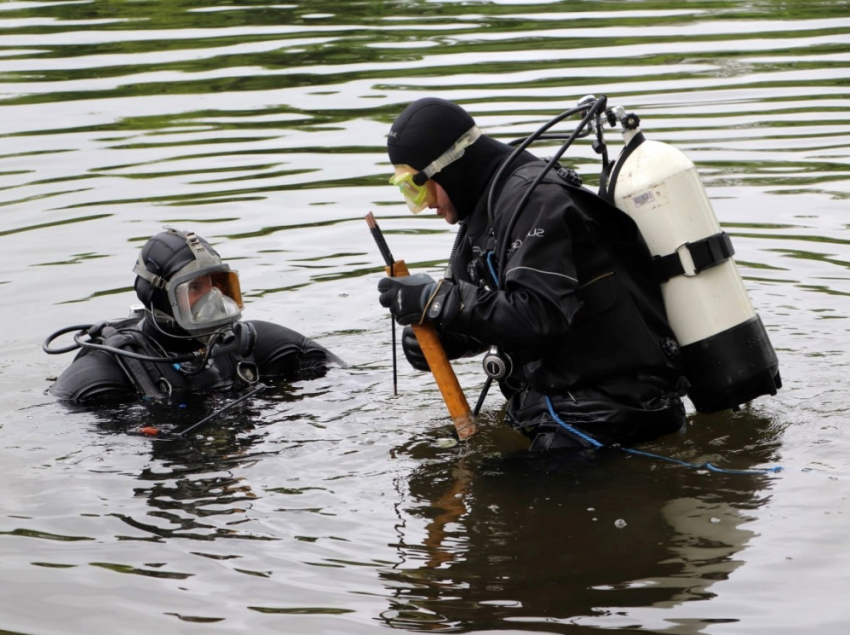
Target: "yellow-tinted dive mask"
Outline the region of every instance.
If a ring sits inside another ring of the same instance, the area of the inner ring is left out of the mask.
[[[243,305],[238,273],[229,269],[227,264],[216,267],[192,271],[185,276],[176,275],[166,286],[174,317],[180,326],[190,333],[200,330],[208,330],[227,325],[239,319]]]
[[[417,214],[431,205],[436,204],[436,190],[434,182],[429,179],[422,185],[417,185],[414,179],[414,177],[419,171],[407,165],[399,165],[395,166],[395,174],[390,178],[389,182],[399,188],[411,212]]]
[[[395,173],[389,182],[400,189],[411,211],[415,214],[420,212],[427,207],[436,203],[436,188],[430,179],[444,168],[463,156],[466,148],[476,142],[482,134],[477,126],[473,126],[460,137],[450,148],[421,171],[415,169],[408,165],[394,165]]]

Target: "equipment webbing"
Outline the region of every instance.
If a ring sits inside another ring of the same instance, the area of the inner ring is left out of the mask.
[[[666,282],[672,278],[681,275],[691,277],[701,272],[724,262],[734,255],[735,251],[730,238],[726,232],[720,232],[697,241],[686,243],[673,253],[662,256],[653,256],[653,263],[658,281]],[[687,272],[681,260],[680,252],[682,248],[687,249],[693,262],[694,268],[692,273]]]

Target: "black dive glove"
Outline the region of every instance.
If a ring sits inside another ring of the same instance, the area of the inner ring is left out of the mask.
[[[451,322],[463,308],[464,301],[469,302],[474,299],[475,287],[463,282],[457,284],[445,279],[435,282],[428,274],[417,274],[412,276],[397,278],[383,278],[378,285],[380,303],[394,314],[400,324],[405,325],[429,321],[438,325]]]
[[[452,360],[477,354],[486,350],[486,346],[467,336],[441,332],[439,338],[448,359]],[[412,327],[408,326],[403,329],[401,338],[402,348],[406,358],[414,369],[427,372],[430,368],[413,331]]]
[[[425,273],[396,278],[385,277],[379,281],[378,288],[380,295],[379,300],[381,305],[389,309],[396,318],[399,324],[406,325],[423,322],[424,311],[437,285],[436,281],[429,275]]]

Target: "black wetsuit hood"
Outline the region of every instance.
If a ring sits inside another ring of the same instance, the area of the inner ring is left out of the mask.
[[[476,124],[473,118],[461,107],[449,101],[437,98],[424,98],[411,103],[394,122],[388,135],[387,148],[390,161],[395,165],[408,165],[418,170],[423,169],[446,151],[466,132]],[[443,187],[454,205],[460,220],[465,220],[471,215],[480,199],[486,194],[488,184],[499,167],[514,149],[482,133],[477,141],[465,149],[464,155],[431,178]],[[534,158],[525,152],[516,163],[514,167]]]

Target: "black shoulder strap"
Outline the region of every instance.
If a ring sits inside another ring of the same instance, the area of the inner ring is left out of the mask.
[[[467,232],[467,225],[465,222],[460,224],[449,258],[447,267],[444,274],[444,278],[451,281],[454,281],[454,274],[453,269],[454,261],[460,250]]]
[[[608,174],[611,170],[611,163],[604,168],[600,179],[599,196],[608,202],[614,205],[614,195],[617,181],[621,169],[630,156],[645,140],[643,133],[638,132],[625,147],[617,160],[609,179]]]
[[[154,377],[151,370],[155,369],[142,361],[114,353],[113,357],[142,396],[150,398],[162,398],[168,396],[170,390],[164,392],[160,389],[161,377]],[[103,344],[114,348],[127,349],[137,353],[151,354],[140,337],[136,333],[119,330],[112,326],[107,326],[102,330]]]

